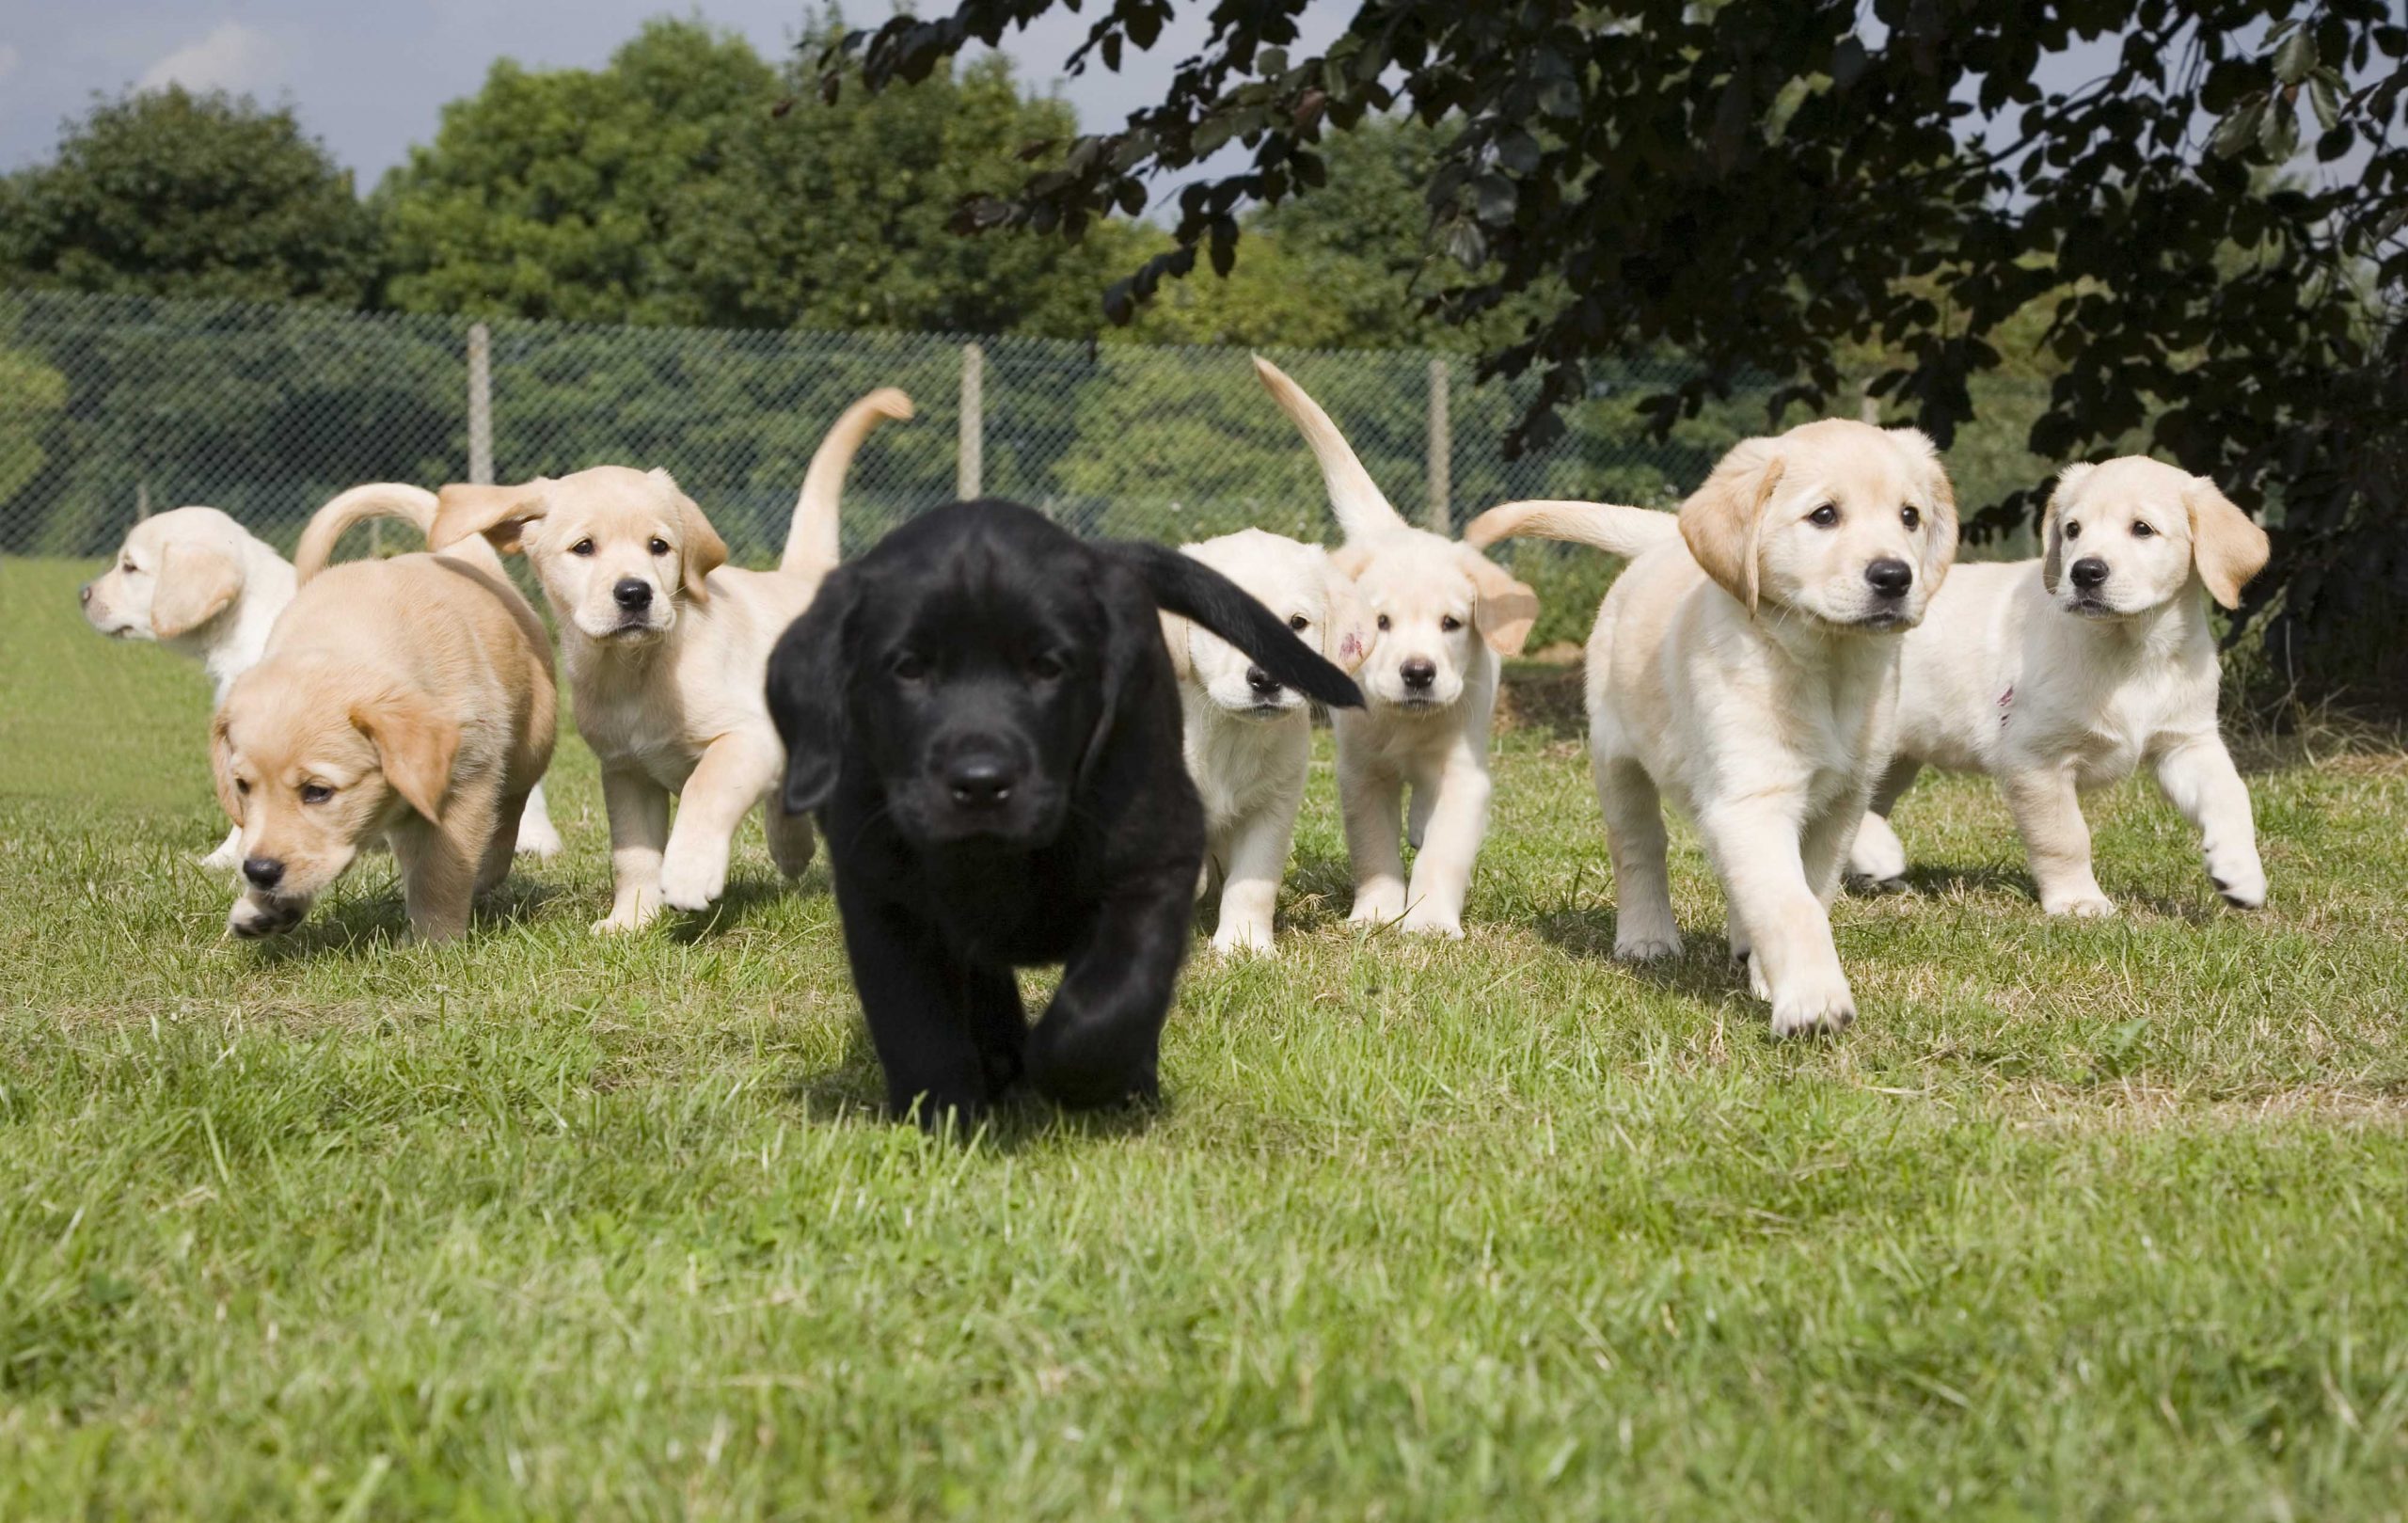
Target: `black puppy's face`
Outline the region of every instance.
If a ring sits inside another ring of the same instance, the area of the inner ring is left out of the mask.
[[[1098,654],[1106,644],[1106,617],[1092,589],[1039,583],[964,564],[935,586],[902,589],[899,597],[864,596],[859,612],[847,705],[862,757],[882,785],[889,813],[899,833],[916,846],[945,846],[977,841],[1023,850],[1050,844],[1061,832],[1085,755],[1105,715],[1105,674]]]

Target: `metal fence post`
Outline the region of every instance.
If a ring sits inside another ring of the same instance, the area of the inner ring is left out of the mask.
[[[1451,537],[1451,437],[1449,365],[1445,357],[1434,357],[1429,361],[1427,499],[1426,523],[1432,531]]]
[[[485,323],[471,324],[467,335],[467,403],[468,480],[475,484],[490,484],[494,480],[490,362],[490,332]]]
[[[957,498],[967,501],[983,496],[983,382],[984,357],[982,345],[974,342],[963,345],[960,382]]]

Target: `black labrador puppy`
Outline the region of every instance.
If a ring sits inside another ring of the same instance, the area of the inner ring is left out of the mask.
[[[854,979],[895,1110],[935,1125],[950,1111],[973,1117],[1023,1076],[1055,1103],[1084,1107],[1156,1095],[1158,1041],[1185,951],[1205,842],[1202,805],[1183,766],[1180,704],[1157,611],[1184,615],[1244,651],[1278,681],[1327,705],[1360,706],[1358,688],[1242,589],[1196,561],[1159,545],[1082,542],[1023,505],[985,500],[934,510],[897,528],[866,555],[835,570],[776,645],[768,666],[768,704],[789,754],[783,806],[819,815]],[[1015,983],[1016,965],[1066,963],[1052,1005],[1031,1030]]]

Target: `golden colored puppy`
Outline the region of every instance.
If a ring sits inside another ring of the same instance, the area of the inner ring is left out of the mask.
[[[261,660],[235,680],[212,726],[212,764],[221,803],[239,828],[245,891],[230,912],[230,930],[248,939],[290,930],[366,845],[381,836],[397,859],[412,931],[425,940],[449,939],[467,928],[472,896],[506,875],[524,803],[543,775],[553,748],[556,701],[548,643],[540,621],[481,542],[463,554],[416,554],[319,570],[343,526],[376,511],[349,493],[313,519],[295,562],[301,589],[274,627]]]
[[[1618,886],[1617,956],[1642,960],[1680,950],[1668,885],[1663,796],[1693,819],[1728,899],[1731,952],[1747,962],[1752,992],[1769,1002],[1776,1035],[1845,1027],[1856,1010],[1827,917],[1858,822],[1894,742],[1900,644],[1948,572],[1958,536],[1954,494],[1933,445],[1918,431],[1829,420],[1735,445],[1677,516],[1594,503],[1513,503],[1485,514],[1466,530],[1467,542],[1483,546],[1515,533],[1576,540],[1634,558],[1606,596],[1587,654],[1592,762]]]

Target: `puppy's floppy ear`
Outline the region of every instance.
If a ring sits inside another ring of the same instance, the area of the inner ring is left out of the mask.
[[[429,822],[439,822],[462,734],[458,723],[437,712],[423,696],[402,691],[388,691],[354,704],[350,721],[375,745],[384,777],[404,801]]]
[[[2063,573],[2062,515],[2070,496],[2097,467],[2089,463],[2077,463],[2067,467],[2060,472],[2045,511],[2042,531],[2043,547],[2042,578],[2045,591],[2052,595],[2056,594]]]
[[[697,603],[708,602],[707,575],[726,563],[729,549],[698,506],[678,488],[673,478],[664,470],[656,469],[648,473],[672,494],[681,528],[681,585],[686,596]]]
[[[227,710],[221,706],[213,719],[210,734],[210,753],[214,785],[217,800],[224,813],[238,826],[242,823],[242,797],[235,786],[231,769],[230,718]]]
[[[1370,543],[1358,541],[1343,545],[1327,552],[1332,567],[1340,575],[1350,579],[1359,578],[1373,558],[1373,550]]]
[[[187,634],[221,612],[242,590],[243,573],[236,562],[222,552],[204,546],[170,544],[161,558],[150,615],[152,633],[163,640]]]
[[[781,801],[785,814],[802,816],[823,807],[834,790],[849,738],[848,705],[852,674],[854,613],[861,602],[865,574],[853,566],[838,566],[822,580],[806,611],[786,628],[776,643],[767,667],[767,696],[769,711],[787,755]]]
[[[1463,546],[1458,554],[1476,589],[1473,624],[1491,649],[1501,655],[1517,655],[1521,652],[1540,610],[1535,593],[1475,549]]]
[[[1193,627],[1189,621],[1170,613],[1159,613],[1159,621],[1165,647],[1170,657],[1175,674],[1183,682],[1192,674],[1193,667],[1190,644]]]
[[[1352,577],[1339,569],[1337,556],[1328,556],[1324,578],[1326,587],[1323,654],[1342,671],[1354,674],[1367,659],[1372,641],[1371,618]]]
[[[519,484],[447,484],[437,491],[436,516],[426,533],[429,550],[441,550],[474,534],[483,534],[498,553],[508,554],[521,550],[525,527],[547,513],[549,479],[540,478]]]
[[[1693,557],[1713,580],[1754,613],[1759,600],[1760,576],[1759,555],[1764,515],[1786,468],[1771,438],[1753,437],[1734,446],[1717,465],[1705,483],[1684,503],[1679,513],[1680,531]]]
[[[2182,495],[2190,517],[2194,564],[2210,594],[2221,607],[2229,610],[2239,607],[2242,586],[2263,569],[2271,554],[2270,537],[2206,477],[2194,476]]]
[[[1884,431],[1914,459],[1931,503],[1931,522],[1926,525],[1920,577],[1928,592],[1936,592],[1945,579],[1959,543],[1959,519],[1956,495],[1936,443],[1919,428],[1893,427]]]

